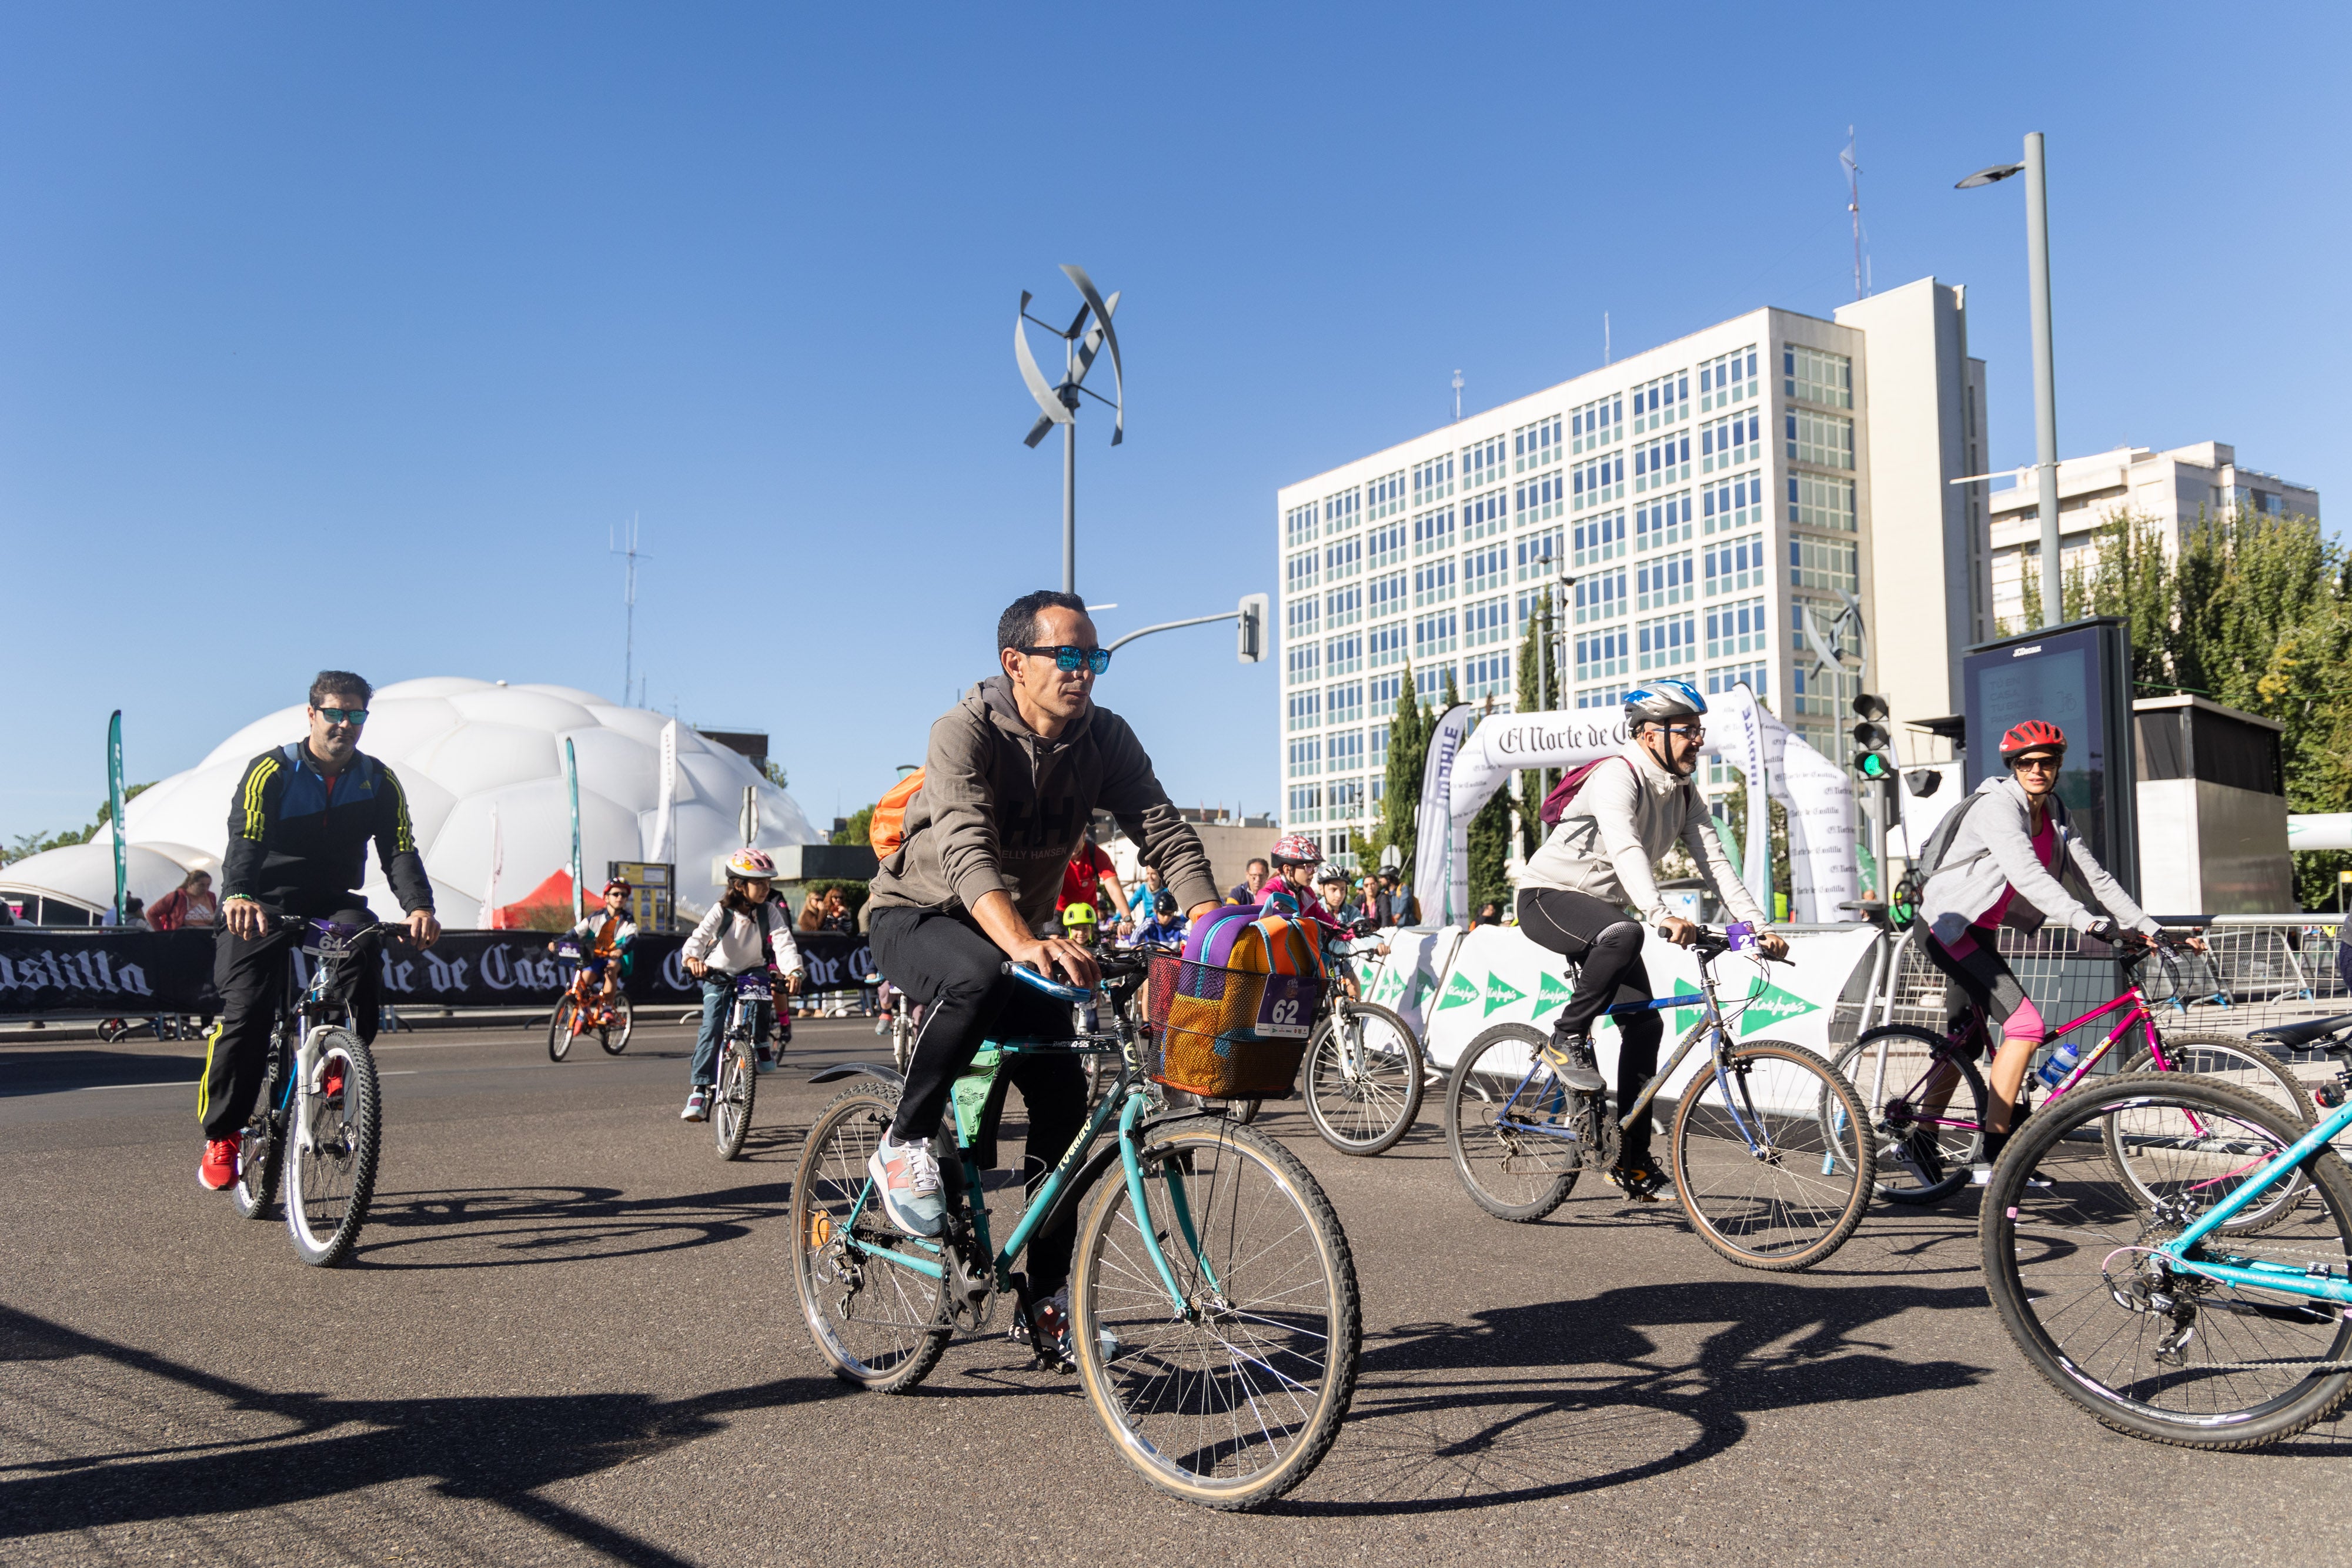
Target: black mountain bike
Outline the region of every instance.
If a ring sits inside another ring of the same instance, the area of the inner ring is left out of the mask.
[[[380,1157],[382,1107],[378,1073],[372,1054],[356,1032],[351,998],[362,966],[376,960],[383,932],[404,932],[406,926],[382,923],[361,927],[280,915],[276,926],[306,933],[284,956],[285,998],[273,1030],[270,1061],[255,1114],[240,1136],[239,1176],[231,1188],[233,1205],[243,1218],[267,1218],[283,1176],[286,1189],[285,1218],[296,1253],[307,1265],[333,1267],[350,1256],[367,1215]],[[314,956],[310,982],[302,985],[296,959],[305,954]]]

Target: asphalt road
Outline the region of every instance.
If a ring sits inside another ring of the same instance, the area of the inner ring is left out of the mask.
[[[2347,1562],[2352,1434],[2336,1423],[2254,1455],[2189,1454],[2111,1435],[2062,1403],[2012,1352],[1978,1286],[1972,1205],[1920,1218],[1875,1214],[1831,1265],[1800,1277],[1746,1272],[1717,1260],[1664,1208],[1580,1194],[1547,1224],[1507,1227],[1475,1212],[1457,1188],[1433,1115],[1390,1155],[1356,1161],[1326,1151],[1294,1110],[1266,1119],[1326,1184],[1350,1236],[1363,1291],[1366,1357],[1351,1418],[1319,1472],[1270,1514],[1217,1516],[1161,1497],[1126,1469],[1071,1379],[1036,1371],[1002,1337],[959,1343],[917,1396],[856,1394],[829,1376],[803,1333],[784,1256],[784,1206],[800,1134],[832,1089],[804,1082],[811,1064],[876,1054],[865,1025],[804,1022],[786,1069],[765,1081],[747,1159],[720,1163],[703,1127],[680,1124],[687,1031],[647,1028],[619,1060],[590,1051],[557,1066],[526,1032],[409,1034],[383,1042],[388,1134],[374,1217],[350,1267],[302,1268],[278,1223],[246,1223],[197,1184],[190,1047],[65,1045],[0,1051],[0,1563],[1805,1563]]]

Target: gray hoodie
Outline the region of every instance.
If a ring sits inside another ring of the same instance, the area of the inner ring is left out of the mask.
[[[990,891],[1006,891],[1024,923],[1034,926],[1053,912],[1066,866],[1096,809],[1108,810],[1174,892],[1180,911],[1217,900],[1209,862],[1195,832],[1171,804],[1131,727],[1112,712],[1093,706],[1052,741],[1037,736],[1019,716],[1009,679],[1000,674],[973,688],[930,728],[923,785],[907,803],[903,843],[877,871],[867,907],[971,908]]]
[[[1671,916],[1651,869],[1677,841],[1685,845],[1708,882],[1737,918],[1761,930],[1769,922],[1727,861],[1703,796],[1692,781],[1659,765],[1637,742],[1629,742],[1622,753],[1631,767],[1600,766],[1584,780],[1549,838],[1527,862],[1520,887],[1579,892],[1631,908],[1654,926]]]
[[[2048,919],[2063,920],[2078,932],[2087,932],[2100,918],[2071,895],[2032,850],[2026,792],[2011,776],[1989,777],[1968,801],[1954,806],[1967,810],[1938,868],[1921,892],[1921,914],[1939,943],[1950,946],[1991,911],[2006,888],[2016,890],[2000,923],[2023,931],[2038,930]],[[2159,928],[2098,863],[2066,819],[2064,806],[2053,797],[2052,817],[2060,841],[2060,874],[2071,866],[2093,897],[2122,925],[2151,934]]]

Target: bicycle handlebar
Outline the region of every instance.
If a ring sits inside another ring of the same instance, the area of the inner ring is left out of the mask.
[[[1021,965],[1008,961],[1003,965],[1003,972],[1057,999],[1073,1003],[1083,1003],[1093,999],[1094,992],[1090,989],[1069,986],[1052,979]]]
[[[1758,934],[1752,928],[1741,924],[1722,927],[1712,927],[1694,921],[1698,936],[1690,946],[1702,955],[1710,956],[1737,952],[1762,961],[1793,967],[1794,960],[1785,957],[1775,957],[1761,951],[1755,944]],[[1656,933],[1663,937],[1668,936],[1667,927],[1659,926]]]

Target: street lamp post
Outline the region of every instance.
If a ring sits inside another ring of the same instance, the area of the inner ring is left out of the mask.
[[[2062,622],[2063,602],[2054,375],[2044,139],[2039,131],[2025,135],[2023,163],[1994,166],[1974,172],[1957,183],[1958,190],[1992,184],[2022,172],[2027,177],[2026,193],[2032,328],[2036,405],[2037,482],[2041,541],[2042,626],[2054,626]]]

